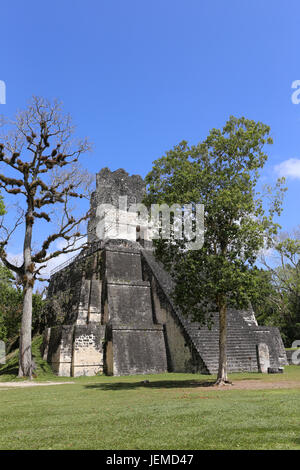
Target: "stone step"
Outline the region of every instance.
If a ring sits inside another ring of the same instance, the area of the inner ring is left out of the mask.
[[[171,310],[193,346],[195,353],[204,363],[208,372],[215,372],[218,368],[219,342],[219,316],[218,312],[212,313],[212,326],[210,329],[199,322],[194,322],[188,317],[183,315],[172,300],[172,292],[174,284],[169,274],[164,270],[162,265],[156,261],[154,255],[146,251],[144,254],[146,261],[166,298],[167,303],[171,306]],[[258,327],[253,323],[249,324],[244,317],[242,312],[232,309],[227,309],[227,346],[228,364],[229,370],[257,370],[257,354],[256,352],[257,344],[262,341],[267,341],[265,333],[270,334],[270,329],[263,327]],[[279,361],[277,356],[272,357],[272,352],[270,348],[270,357],[273,362]],[[246,317],[251,317],[251,312],[246,312]],[[259,332],[263,333],[260,337],[256,335]]]

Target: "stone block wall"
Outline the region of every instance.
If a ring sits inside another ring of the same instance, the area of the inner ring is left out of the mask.
[[[153,325],[152,327],[135,329],[129,326],[123,326],[121,325],[113,328],[111,332],[110,347],[107,351],[107,360],[110,365],[109,375],[124,375],[147,374],[151,374],[167,372],[166,350],[162,325]]]
[[[125,213],[130,205],[142,202],[145,191],[145,183],[139,175],[130,176],[122,169],[112,172],[107,167],[97,174],[97,187],[91,198],[91,215],[88,227],[89,249],[81,252],[74,262],[51,277],[48,293],[48,312],[49,328],[45,333],[44,354],[58,375],[94,375],[100,373],[119,375],[170,372],[216,373],[218,368],[218,345],[219,333],[217,312],[213,313],[213,327],[209,329],[183,315],[172,300],[173,280],[154,256],[151,243],[146,235],[151,229],[150,225],[134,227],[134,218]],[[229,371],[259,371],[258,344],[264,344],[268,349],[270,366],[275,368],[288,363],[278,328],[258,327],[253,310],[249,309],[241,311],[228,309],[228,329],[227,350]],[[130,220],[131,235],[136,231],[136,241],[129,239],[105,239],[109,231],[100,228],[106,227],[97,210],[103,203],[119,208],[119,197],[126,198],[127,206],[122,208],[126,217],[125,224]]]
[[[101,267],[101,249],[94,253],[81,258],[52,276],[48,291],[48,299],[50,326],[55,320],[57,325],[47,329],[45,333],[44,354],[56,374],[66,376],[95,375],[103,372],[103,345],[105,337],[105,329],[101,324],[101,294],[102,290]]]
[[[87,376],[93,376],[103,372],[103,345],[105,338],[105,327],[95,322],[85,325],[75,326],[74,331],[73,345],[72,366],[71,375],[75,377],[84,375]]]
[[[119,375],[151,373],[158,373],[167,371],[201,373],[216,373],[218,368],[218,313],[213,314],[214,323],[211,329],[192,321],[181,313],[172,300],[173,281],[160,264],[156,261],[152,251],[144,249],[136,243],[132,243],[113,240],[106,243],[97,251],[85,259],[55,275],[49,289],[54,299],[58,291],[63,296],[63,288],[74,293],[66,315],[59,315],[60,322],[47,333],[48,342],[45,348],[48,360],[58,375],[93,375],[100,373]],[[266,344],[268,348],[271,368],[287,365],[286,353],[278,329],[272,327],[258,327],[252,310],[240,311],[228,309],[228,329],[227,350],[229,371],[250,371],[257,372],[259,369],[258,344]],[[78,281],[81,268],[81,282]]]
[[[72,299],[73,315],[61,316],[66,323],[72,317],[72,324],[57,325],[47,330],[45,337],[48,361],[52,364],[53,370],[60,375],[93,375],[104,372],[117,375],[167,372],[167,357],[164,328],[154,316],[149,282],[142,279],[141,248],[135,243],[113,241],[106,244],[100,249],[80,262],[80,269],[76,262],[54,276],[50,284],[51,302],[59,293],[62,297],[65,289],[69,290],[71,285],[74,292]],[[72,283],[72,272],[81,269],[81,281],[77,283],[76,273],[76,290]]]
[[[91,215],[88,226],[88,239],[90,243],[98,240],[96,229],[99,219],[96,213],[98,207],[102,204],[110,204],[118,209],[119,205],[119,196],[126,196],[128,206],[142,201],[146,191],[146,186],[144,180],[138,175],[129,175],[123,168],[112,172],[107,168],[103,168],[96,176],[96,191],[92,193],[91,204]]]
[[[51,365],[54,372],[59,376],[70,376],[72,367],[73,339],[74,325],[59,325],[55,327],[52,327],[50,333],[49,338],[49,342],[46,347],[47,347],[47,360]]]
[[[168,371],[173,372],[186,372],[207,374],[208,370],[194,344],[186,328],[186,321],[174,304],[171,297],[171,293],[173,286],[169,276],[160,264],[156,262],[155,258],[152,252],[148,250],[142,250],[143,268],[144,279],[148,279],[151,284],[152,300],[155,319],[164,325],[164,332],[168,363]]]
[[[115,375],[120,375],[167,372],[167,360],[163,326],[155,322],[152,306],[150,284],[142,279],[141,252],[134,244],[130,246],[108,246],[105,253],[105,265],[107,317],[108,326],[107,333],[107,347],[106,351],[107,373]]]
[[[151,280],[156,315],[165,322],[166,336],[166,341],[168,345],[170,361],[170,370],[177,371],[186,371],[208,373],[217,373],[218,369],[219,339],[219,320],[217,312],[212,313],[213,324],[211,329],[191,320],[187,316],[183,316],[172,300],[173,281],[170,276],[156,260],[152,252],[148,250],[143,250],[145,276]],[[258,327],[253,311],[250,307],[249,310],[241,311],[228,308],[227,317],[227,346],[228,368],[229,372],[239,372],[246,371],[259,372],[259,365],[257,353],[257,344],[264,343],[268,346],[270,358],[270,366],[276,368],[288,364],[282,340],[278,329],[269,327]]]

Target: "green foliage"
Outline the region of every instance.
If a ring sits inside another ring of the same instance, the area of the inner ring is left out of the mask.
[[[6,212],[4,202],[3,197],[0,193],[0,216],[5,215]]]
[[[22,310],[22,300],[23,298],[21,290],[14,286],[14,277],[11,271],[3,265],[0,265],[0,339],[5,342],[12,340],[18,335],[18,332]]]
[[[267,269],[263,275],[264,279],[260,278],[260,291],[258,294],[261,298],[261,306],[258,304],[258,319],[262,324],[275,325],[279,327],[286,346],[291,346],[294,340],[300,339],[300,242],[298,238],[294,239],[288,237],[281,241],[276,243],[275,242],[273,259],[277,259],[276,267],[271,267],[265,262]]]
[[[14,342],[18,340],[22,314],[23,296],[22,289],[16,285],[14,275],[7,267],[0,265],[0,340],[6,342],[9,348]],[[35,293],[33,296],[33,331],[37,332],[41,330],[43,326],[44,317],[43,312],[44,301],[40,293]]]
[[[279,326],[280,320],[278,317],[277,292],[275,287],[272,281],[272,276],[270,271],[265,270],[254,267],[252,272],[254,279],[255,287],[252,292],[251,299],[251,303],[255,312],[258,323],[264,325],[275,326]]]
[[[160,241],[156,243],[158,256],[172,272],[176,282],[175,299],[185,313],[192,314],[195,319],[202,322],[208,322],[207,314],[213,307],[219,310],[223,306],[246,307],[256,286],[256,281],[251,269],[255,262],[261,248],[270,246],[279,226],[272,221],[275,214],[280,215],[282,197],[285,190],[282,186],[285,180],[279,180],[267,214],[264,208],[262,197],[256,190],[259,174],[267,159],[264,146],[273,142],[269,136],[270,128],[262,123],[242,118],[231,117],[222,129],[212,129],[204,141],[195,146],[189,146],[185,140],[154,162],[153,170],[146,177],[149,192],[145,202],[149,205],[155,203],[179,204],[196,203],[204,204],[204,222],[205,228],[203,249],[186,251],[184,242],[175,241]]]
[[[42,336],[38,335],[33,338],[32,345],[32,353],[36,368],[34,372],[35,376],[39,378],[39,380],[50,379],[52,380],[56,378],[51,369],[51,366],[45,361],[43,359],[41,355]],[[6,364],[0,366],[0,381],[12,381],[17,379],[18,373],[19,349],[15,349],[14,351],[8,354]]]

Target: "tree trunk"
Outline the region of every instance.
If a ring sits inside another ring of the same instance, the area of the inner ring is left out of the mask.
[[[32,231],[33,223],[32,209],[30,208],[26,215],[26,223],[24,243],[23,253],[24,255],[24,267],[23,290],[24,295],[23,300],[23,309],[20,336],[19,359],[19,377],[27,377],[32,378],[33,366],[31,345],[32,337],[32,299],[34,280],[32,273],[33,269],[31,253]]]
[[[32,378],[32,353],[31,349],[32,333],[31,334],[32,326],[32,297],[33,289],[31,285],[26,285],[24,289],[23,309],[20,335],[19,356],[19,377],[27,377]]]
[[[226,349],[227,343],[227,314],[226,303],[222,302],[219,307],[219,365],[218,374],[217,378],[216,385],[223,385],[229,383],[227,373],[227,353]]]

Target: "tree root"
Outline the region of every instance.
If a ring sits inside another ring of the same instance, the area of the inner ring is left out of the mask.
[[[217,379],[217,380],[214,384],[214,386],[220,386],[233,385],[233,383],[228,380],[221,379]]]

